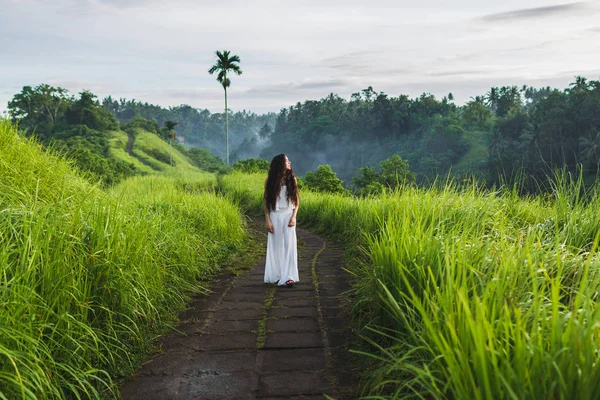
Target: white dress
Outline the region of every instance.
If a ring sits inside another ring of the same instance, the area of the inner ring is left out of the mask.
[[[299,281],[298,268],[296,227],[289,227],[288,225],[294,209],[294,205],[287,200],[287,187],[282,185],[281,190],[276,202],[276,209],[270,211],[270,219],[274,229],[274,233],[268,233],[266,261],[264,280],[265,283],[278,283],[278,285],[285,285],[288,280]]]

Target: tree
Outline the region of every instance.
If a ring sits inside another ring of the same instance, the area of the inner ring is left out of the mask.
[[[592,132],[587,136],[583,136],[579,137],[580,151],[581,156],[584,162],[592,163],[598,168],[600,157],[600,132]]]
[[[498,88],[496,87],[492,87],[489,92],[487,92],[484,96],[485,102],[486,100],[486,105],[488,105],[494,113],[496,112],[497,104],[499,96],[498,95]]]
[[[338,178],[336,174],[329,165],[319,165],[316,171],[312,172],[310,171],[306,173],[304,181],[305,185],[310,189],[321,192],[332,193],[345,193],[346,191],[342,185],[342,181]]]
[[[399,155],[395,154],[380,163],[382,179],[382,184],[392,189],[404,184],[414,183],[415,179],[414,173],[410,172],[408,162],[402,159]]]
[[[374,195],[382,192],[384,188],[382,182],[381,174],[372,167],[367,167],[358,168],[359,175],[352,178],[353,183],[358,187],[357,194],[361,196]]]
[[[173,165],[172,160],[172,141],[175,140],[176,136],[174,129],[177,124],[178,123],[169,120],[165,122],[165,128],[167,129],[168,133],[170,148],[170,163],[171,167]]]
[[[492,123],[493,118],[493,114],[491,110],[485,107],[485,106],[481,100],[481,98],[477,99],[470,101],[461,107],[461,115],[463,120],[467,126],[472,127],[476,127],[482,129],[487,129]]]
[[[73,102],[70,108],[65,113],[66,122],[72,125],[84,125],[94,130],[101,131],[112,129],[118,129],[118,123],[112,114],[100,106],[94,94],[87,90],[80,92],[80,98]]]
[[[568,89],[568,90],[572,92],[584,92],[588,90],[589,85],[587,81],[587,78],[580,76],[576,76],[575,78],[575,82],[574,82],[569,85],[572,88]]]
[[[20,121],[20,126],[26,128],[33,128],[40,124],[44,126],[38,126],[38,132],[44,135],[48,133],[71,105],[72,101],[72,97],[68,95],[67,90],[59,87],[55,88],[46,84],[42,84],[33,88],[30,86],[25,86],[20,93],[16,94],[8,104],[8,109],[11,116],[14,121]]]
[[[229,167],[229,143],[228,120],[227,92],[227,88],[230,86],[231,82],[227,75],[230,73],[234,73],[238,75],[242,75],[242,71],[237,63],[241,63],[239,56],[235,55],[230,55],[230,51],[226,50],[222,52],[216,50],[217,61],[208,71],[211,75],[218,71],[217,80],[223,86],[225,95],[225,113],[226,135],[226,162]]]
[[[273,132],[272,128],[271,127],[268,123],[265,122],[265,123],[262,127],[259,132],[259,137],[264,140],[268,139],[271,135]]]
[[[248,158],[250,159],[240,160],[236,161],[232,166],[232,169],[246,173],[256,173],[265,172],[265,173],[269,171],[270,163],[269,161],[259,158]]]

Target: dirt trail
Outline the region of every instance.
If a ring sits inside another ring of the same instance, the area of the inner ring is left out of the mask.
[[[349,275],[344,270],[343,248],[299,227],[296,232],[303,245],[299,247],[299,266],[300,282],[292,288],[263,284],[264,257],[250,271],[239,277],[227,276],[215,283],[209,296],[197,297],[181,315],[177,331],[162,338],[162,352],[152,357],[121,389],[123,400],[220,399],[324,399],[326,394],[336,399],[356,399],[357,379],[351,369],[346,345],[347,307],[340,294],[349,288]]]

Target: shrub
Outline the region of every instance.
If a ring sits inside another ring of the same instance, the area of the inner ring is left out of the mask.
[[[330,193],[345,193],[346,191],[342,185],[342,180],[339,179],[336,174],[329,165],[319,165],[316,172],[307,172],[304,179],[304,183],[306,187],[314,191]]]
[[[252,173],[263,172],[263,171],[268,172],[270,165],[269,161],[259,158],[251,158],[237,161],[232,165],[232,169],[242,172],[248,173]]]

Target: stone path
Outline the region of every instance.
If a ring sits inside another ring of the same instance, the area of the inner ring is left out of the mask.
[[[152,357],[121,389],[123,400],[220,399],[325,399],[324,393],[334,399],[357,399],[357,380],[350,367],[350,361],[346,346],[347,305],[339,294],[349,288],[349,275],[342,269],[344,265],[342,248],[304,229],[296,228],[299,239],[299,266],[300,282],[292,288],[263,284],[264,258],[255,265],[251,271],[239,277],[224,277],[213,286],[212,295],[195,298],[188,310],[181,314],[178,331],[165,336],[162,341],[162,352]]]

